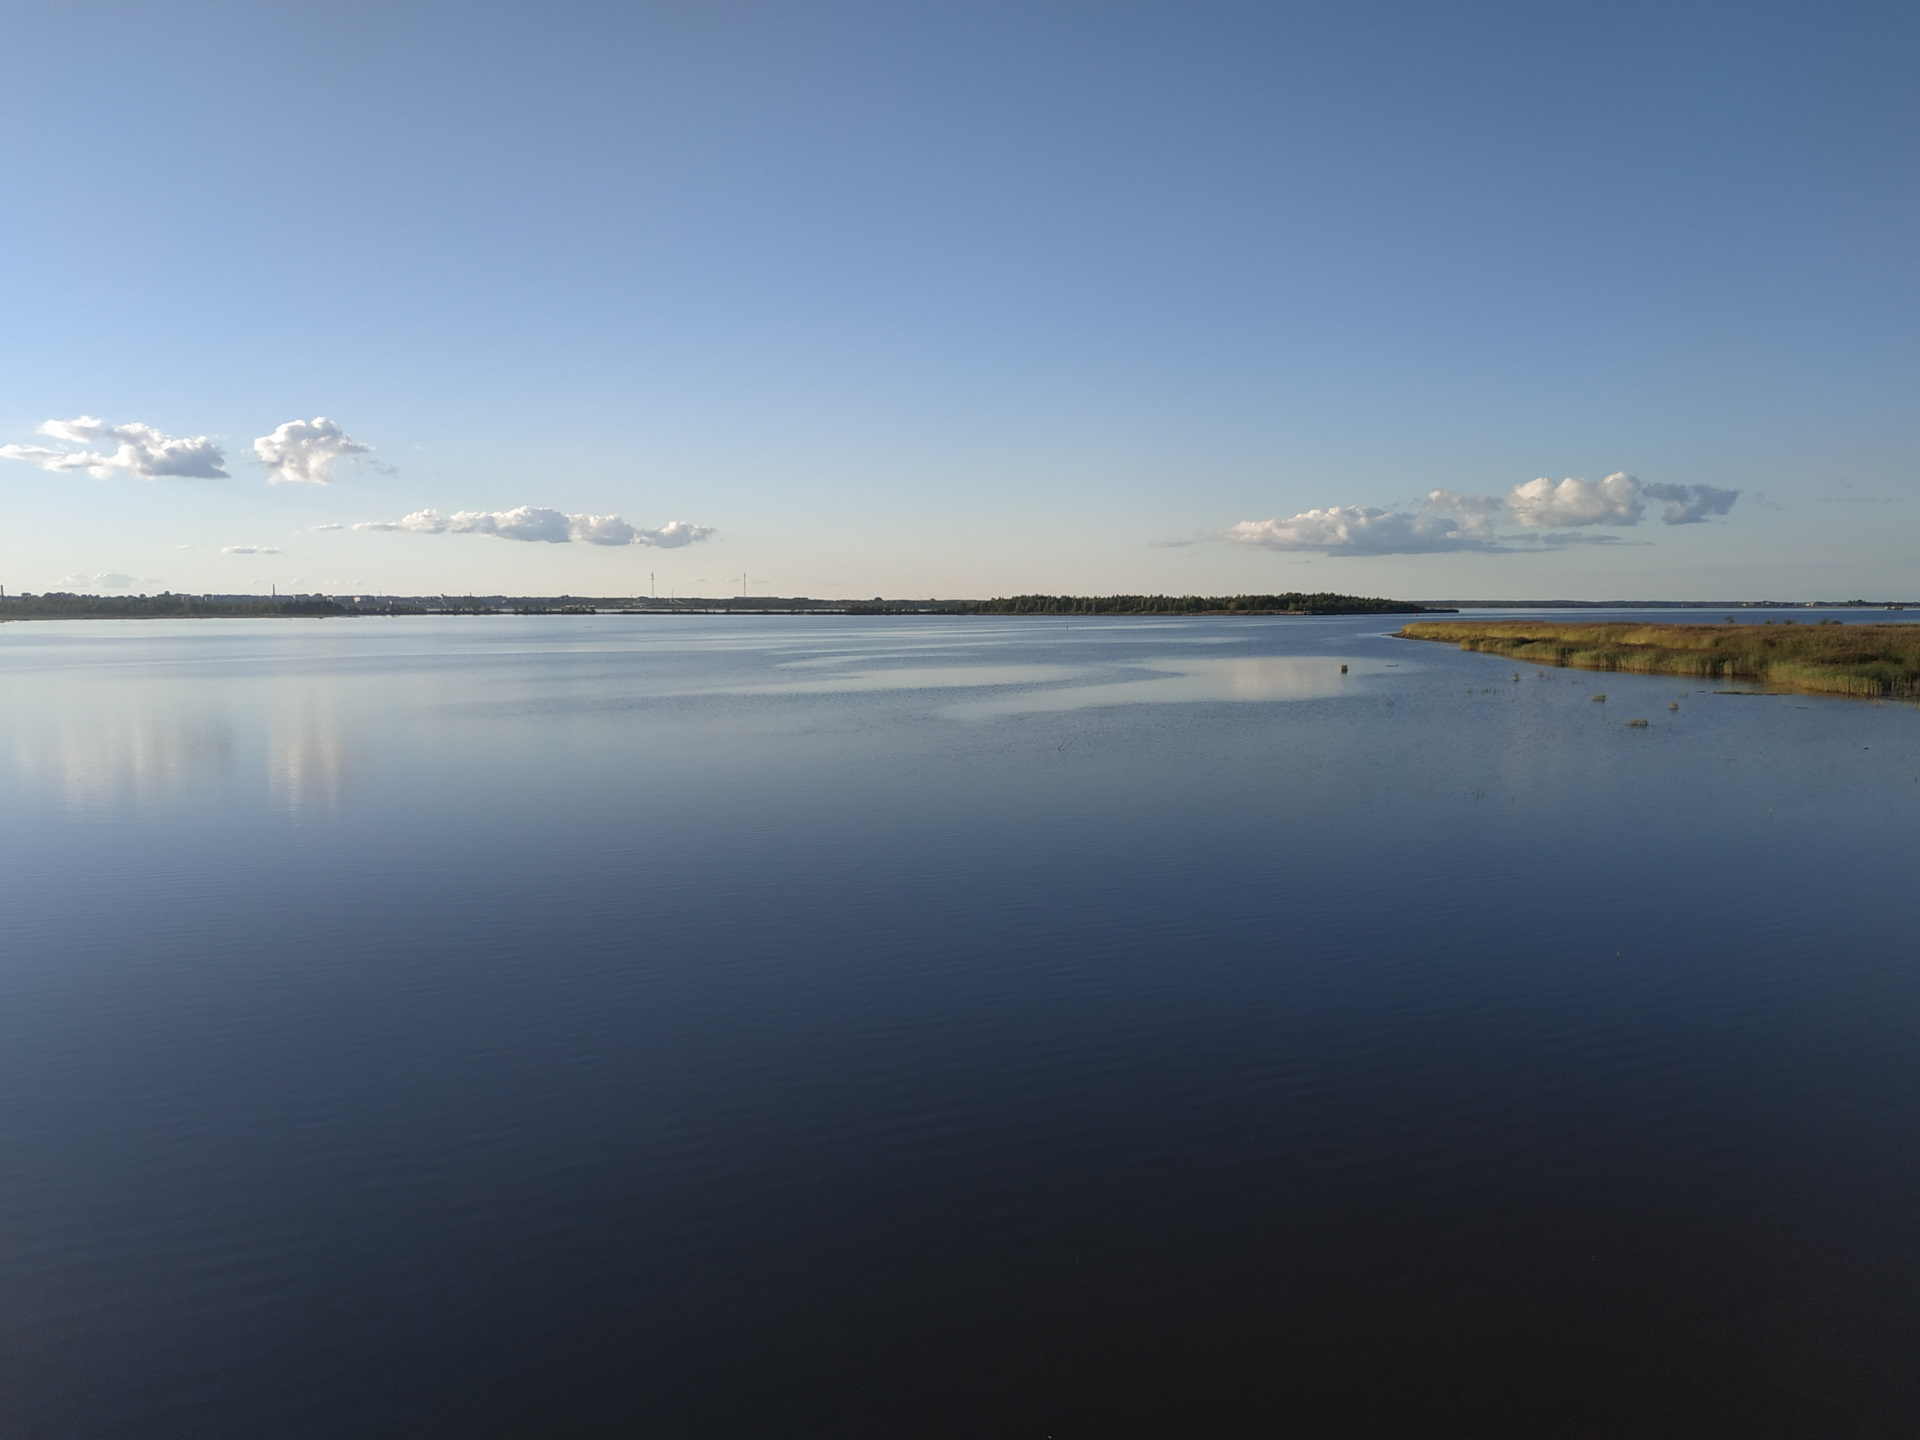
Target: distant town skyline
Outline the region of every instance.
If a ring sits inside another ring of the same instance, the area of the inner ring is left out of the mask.
[[[1920,13],[1903,6],[1448,7],[693,5],[136,5],[80,0],[13,10],[0,140],[15,199],[0,239],[8,318],[0,365],[0,585],[19,591],[592,595],[728,594],[743,571],[774,594],[823,597],[1328,591],[1401,597],[1908,598],[1920,521],[1916,330]]]

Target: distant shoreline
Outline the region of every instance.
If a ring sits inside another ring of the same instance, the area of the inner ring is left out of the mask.
[[[191,595],[168,593],[156,596],[92,596],[62,593],[0,597],[0,621],[48,619],[304,618],[423,615],[743,614],[1156,616],[1409,615],[1452,612],[1446,608],[1415,602],[1321,593],[1214,596],[1119,595],[1099,597],[1026,595],[986,600],[954,599],[849,601],[767,597],[660,599],[654,597],[334,596],[319,594],[285,596]]]
[[[1905,698],[1920,695],[1920,624],[1842,624],[1836,620],[1800,625],[1790,618],[1780,622],[1711,625],[1689,624],[1528,621],[1468,621],[1414,622],[1403,627],[1397,638],[1458,644],[1458,648],[1558,667],[1757,682],[1800,693]]]
[[[1920,610],[1920,602],[1865,601],[1831,602],[1753,601],[1397,600],[1326,593],[1222,596],[1115,595],[1111,596],[1026,595],[991,599],[911,599],[833,600],[804,597],[657,597],[324,595],[163,594],[134,596],[101,596],[59,593],[0,596],[0,622],[66,619],[137,619],[409,617],[464,615],[934,615],[1191,618],[1452,614],[1475,610],[1587,610],[1624,609],[1715,612],[1763,610]]]

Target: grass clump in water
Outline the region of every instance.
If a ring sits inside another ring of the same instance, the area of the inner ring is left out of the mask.
[[[1486,652],[1546,665],[1630,673],[1681,675],[1703,679],[1749,681],[1807,693],[1879,697],[1920,697],[1920,625],[1779,626],[1541,621],[1423,621],[1406,624],[1397,634],[1402,638],[1454,643],[1465,650]]]

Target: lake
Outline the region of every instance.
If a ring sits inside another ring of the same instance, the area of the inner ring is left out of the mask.
[[[584,616],[0,625],[0,904],[0,1429],[11,1437],[1556,1435],[1888,1436],[1920,1416],[1920,986],[1911,919],[1920,843],[1920,708],[1526,666],[1392,637],[1382,617],[1219,620]]]

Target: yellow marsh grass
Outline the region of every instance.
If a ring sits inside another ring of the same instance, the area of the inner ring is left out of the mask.
[[[1398,634],[1403,638],[1456,643],[1460,648],[1562,667],[1756,682],[1800,692],[1871,697],[1920,695],[1920,625],[1736,625],[1513,621],[1425,621],[1409,623]]]

